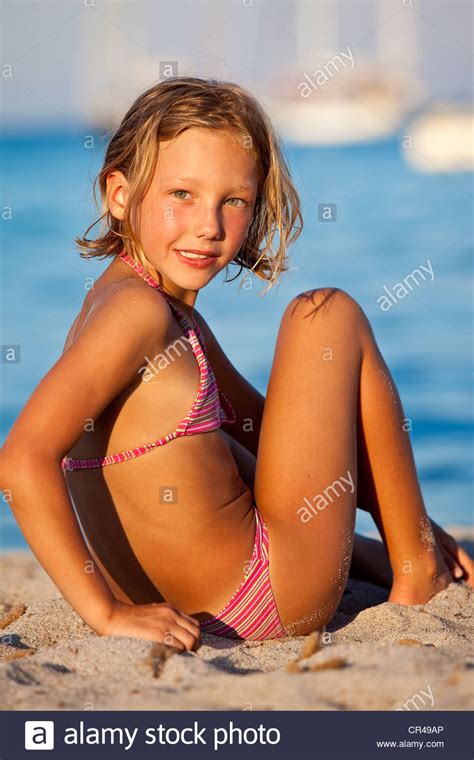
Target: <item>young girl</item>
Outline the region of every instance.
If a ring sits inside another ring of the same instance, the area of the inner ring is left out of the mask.
[[[11,507],[31,549],[72,607],[100,635],[119,635],[166,642],[181,651],[199,647],[201,631],[242,639],[262,639],[305,634],[328,623],[337,607],[350,572],[391,585],[389,602],[422,605],[457,577],[472,583],[472,561],[443,530],[429,521],[421,494],[400,399],[363,310],[349,294],[337,288],[311,288],[290,301],[282,316],[266,399],[234,368],[195,305],[198,292],[233,261],[272,285],[286,268],[286,249],[301,231],[300,203],[272,126],[257,101],[238,85],[188,77],[165,80],[138,97],[111,140],[98,178],[107,228],[97,239],[77,239],[84,256],[108,256],[112,262],[94,284],[69,332],[61,357],[37,387],[11,430],[1,452],[0,486],[11,490]],[[353,536],[356,507],[371,511],[385,544]]]

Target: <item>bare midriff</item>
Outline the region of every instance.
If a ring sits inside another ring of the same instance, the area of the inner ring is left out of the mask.
[[[117,561],[130,568],[128,574],[129,584],[110,586],[118,599],[150,603],[148,584],[140,583],[141,574],[135,572],[133,554],[146,575],[162,597],[190,615],[204,610],[212,614],[219,612],[243,579],[247,562],[252,556],[255,523],[250,492],[239,476],[231,452],[218,430],[209,433],[178,439],[140,458],[103,468],[67,472],[67,479],[72,499],[90,546],[103,569],[107,570],[113,580]]]
[[[169,601],[185,613],[204,618],[219,612],[241,583],[252,555],[255,531],[255,522],[251,491],[241,477],[223,428],[208,432],[180,437],[137,458],[103,467],[65,471],[68,489],[92,555],[117,599],[137,603]],[[175,428],[192,406],[199,384],[199,369],[194,354],[188,350],[146,383],[139,377],[110,403],[97,420],[84,420],[85,432],[68,453],[73,458],[95,458],[126,450],[160,438]],[[91,307],[86,298],[83,310],[74,323],[67,338],[64,351],[74,342]],[[170,343],[181,335],[180,327],[170,315],[169,336]],[[106,281],[110,268],[101,277]],[[85,572],[95,571],[92,565]]]

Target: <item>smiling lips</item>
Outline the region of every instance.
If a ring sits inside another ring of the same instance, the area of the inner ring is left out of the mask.
[[[205,268],[211,265],[214,259],[220,255],[213,251],[204,251],[184,249],[175,249],[176,252],[180,260],[195,268]]]

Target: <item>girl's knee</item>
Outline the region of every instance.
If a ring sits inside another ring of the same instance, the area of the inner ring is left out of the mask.
[[[305,291],[292,298],[285,310],[282,321],[295,320],[315,321],[319,323],[323,319],[334,324],[348,324],[368,335],[373,335],[370,323],[363,309],[356,299],[347,292],[339,288],[333,287],[323,287]]]

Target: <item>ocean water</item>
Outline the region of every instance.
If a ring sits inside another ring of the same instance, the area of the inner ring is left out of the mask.
[[[251,288],[239,289],[238,282],[224,283],[222,275],[200,294],[197,304],[235,365],[263,394],[266,390],[280,318],[288,301],[296,294],[311,287],[336,286],[349,292],[363,307],[400,392],[406,416],[412,421],[411,441],[428,513],[443,524],[471,524],[473,500],[472,475],[472,174],[421,175],[407,166],[399,150],[400,137],[375,144],[353,147],[319,149],[284,146],[301,199],[305,225],[302,236],[290,250],[291,271],[262,298],[260,281],[254,280]],[[20,347],[18,364],[1,364],[1,442],[34,389],[59,356],[69,328],[79,310],[91,278],[95,279],[108,263],[81,260],[72,242],[97,216],[91,200],[91,183],[101,163],[106,141],[95,134],[93,147],[86,147],[85,136],[92,133],[87,127],[71,132],[2,139],[0,155],[4,171],[1,310],[1,345]],[[0,549],[26,546],[6,503],[0,499]],[[402,298],[395,285],[417,269],[424,273]],[[374,529],[370,516],[360,513],[357,528],[366,533]],[[398,499],[396,482],[392,498]],[[238,270],[230,266],[229,277]]]

